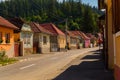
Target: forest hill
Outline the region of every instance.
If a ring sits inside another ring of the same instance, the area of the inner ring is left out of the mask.
[[[97,8],[86,5],[81,3],[81,0],[76,1],[74,0],[63,0],[63,2],[59,2],[56,0],[10,0],[8,1],[4,1],[0,3],[0,15],[6,18],[8,18],[19,17],[24,19],[28,21],[28,22],[33,21],[40,23],[46,23],[51,22],[55,24],[62,30],[64,30],[65,22],[64,20],[67,18],[68,18],[68,24],[66,25],[70,26],[67,28],[70,30],[81,30],[85,32],[90,32],[94,33],[100,31],[98,30],[97,21],[98,17],[100,14],[100,13],[97,9]],[[71,16],[73,17],[70,17]]]

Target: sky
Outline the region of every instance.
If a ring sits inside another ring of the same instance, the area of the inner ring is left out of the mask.
[[[82,0],[82,3],[89,4],[89,5],[97,7],[98,5],[98,0]],[[4,1],[5,0],[0,0],[0,1]],[[58,0],[61,1],[63,0]]]
[[[90,4],[88,5],[92,6],[98,7],[98,0],[80,0],[83,2],[81,3]],[[64,0],[60,0],[58,1],[62,1]]]
[[[88,4],[92,6],[98,7],[98,0],[82,0],[82,3]]]

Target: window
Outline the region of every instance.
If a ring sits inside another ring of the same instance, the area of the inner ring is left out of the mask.
[[[6,43],[10,43],[10,33],[6,33],[5,36]]]
[[[76,44],[76,39],[72,38],[71,40],[70,38],[70,43],[72,44]]]
[[[27,44],[30,44],[30,38],[31,38],[30,34],[27,34]]]
[[[2,32],[0,32],[0,39],[2,39]]]
[[[24,44],[27,44],[26,35],[27,34],[23,33],[23,38]]]
[[[120,0],[113,0],[113,15],[114,23],[114,27],[113,28],[115,33],[119,31],[120,31]]]
[[[27,33],[22,34],[24,35],[23,41],[24,39],[24,44],[29,45],[31,44],[31,34]]]
[[[0,43],[2,43],[3,42],[2,37],[2,32],[0,32]]]
[[[47,44],[47,37],[45,36],[43,36],[43,44]]]

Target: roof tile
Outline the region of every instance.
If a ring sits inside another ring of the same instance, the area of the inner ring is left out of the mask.
[[[71,31],[67,31],[67,35],[69,35],[71,37],[77,38],[77,36]]]
[[[80,36],[84,39],[90,39],[90,38],[86,36],[83,32],[79,31],[70,31],[76,36]]]
[[[52,33],[45,29],[39,24],[34,22],[31,22],[30,24],[33,31],[37,33],[40,32],[50,34],[52,35]]]
[[[18,29],[18,28],[7,20],[0,16],[0,25],[8,28],[14,29]]]
[[[90,40],[90,38],[86,36],[86,34],[80,31],[81,34],[84,39]]]
[[[64,35],[65,37],[65,34],[53,24],[51,23],[46,23],[44,24],[40,24],[40,26],[41,26],[50,32],[54,34],[52,35]]]

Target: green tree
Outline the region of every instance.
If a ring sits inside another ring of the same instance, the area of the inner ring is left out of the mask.
[[[52,22],[57,24],[60,28],[60,29],[64,30],[64,28],[65,24],[64,19],[69,18],[67,17],[71,16],[73,17],[68,19],[68,24],[69,30],[83,30],[85,32],[94,32],[99,31],[97,26],[97,22],[98,15],[102,14],[96,7],[92,7],[88,5],[83,4],[82,5],[81,0],[63,0],[63,2],[58,2],[58,0],[7,0],[3,2],[0,2],[0,15],[6,18],[21,17],[28,21],[33,21],[41,23]]]

